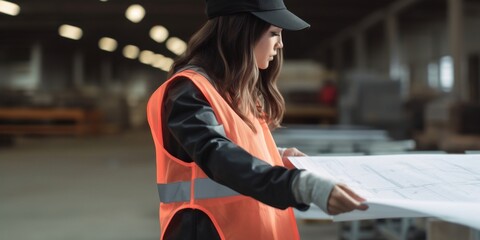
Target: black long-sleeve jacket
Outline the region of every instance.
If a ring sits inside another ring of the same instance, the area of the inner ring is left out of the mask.
[[[163,105],[162,124],[164,147],[172,155],[186,162],[194,162],[206,173],[208,177],[244,195],[249,196],[273,207],[284,209],[288,207],[295,207],[303,210],[309,207],[304,204],[297,203],[291,189],[292,180],[301,172],[296,169],[289,170],[283,167],[273,166],[253,156],[235,144],[226,137],[223,127],[218,123],[211,106],[196,86],[188,79],[183,77],[171,83],[166,92]],[[174,216],[165,233],[164,239],[220,239],[211,221],[205,213],[195,209],[185,209],[180,211]]]

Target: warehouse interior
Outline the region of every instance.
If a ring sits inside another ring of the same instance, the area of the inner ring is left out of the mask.
[[[165,80],[173,60],[184,52],[189,38],[206,20],[204,0],[30,0],[8,1],[0,0],[0,239],[158,239],[158,198],[155,180],[155,151],[146,118],[146,104],[150,96]],[[287,104],[282,129],[275,130],[273,134],[278,146],[287,147],[293,146],[310,155],[364,155],[418,153],[459,154],[480,153],[480,0],[284,0],[288,9],[312,25],[309,29],[297,32],[283,31],[284,63],[278,84]],[[346,222],[334,222],[304,218],[297,217],[301,239],[480,239],[479,230],[430,218],[377,220]]]

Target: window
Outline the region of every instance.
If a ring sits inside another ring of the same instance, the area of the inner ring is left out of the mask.
[[[453,86],[454,80],[453,72],[454,74],[453,65],[453,61],[451,57],[449,56],[445,56],[440,59],[440,86],[443,91],[447,92],[451,90]]]
[[[440,86],[439,81],[440,83],[439,76],[439,68],[437,63],[435,62],[431,62],[433,63],[428,64],[428,83],[430,87],[435,88],[439,88]]]
[[[444,56],[440,58],[439,62],[434,61],[428,64],[428,82],[429,86],[433,88],[443,90],[441,91],[447,92],[451,91],[454,83],[454,76],[453,61],[452,57],[448,56]]]

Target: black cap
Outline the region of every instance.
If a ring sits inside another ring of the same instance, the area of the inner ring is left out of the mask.
[[[289,11],[286,7],[282,0],[206,0],[206,12],[209,19],[220,16],[230,15],[236,13],[249,12],[259,18],[271,24],[286,30],[301,30],[310,27],[310,25]]]

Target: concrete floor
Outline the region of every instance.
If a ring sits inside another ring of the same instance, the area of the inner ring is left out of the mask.
[[[81,239],[150,240],[159,239],[157,219],[158,196],[156,191],[154,153],[153,143],[147,130],[139,130],[120,134],[80,138],[70,137],[48,137],[18,138],[14,147],[0,147],[0,239],[19,240],[40,240],[67,239],[72,240]],[[312,222],[298,221],[301,236],[303,240],[315,239],[332,240],[337,239],[337,224],[322,222]]]

